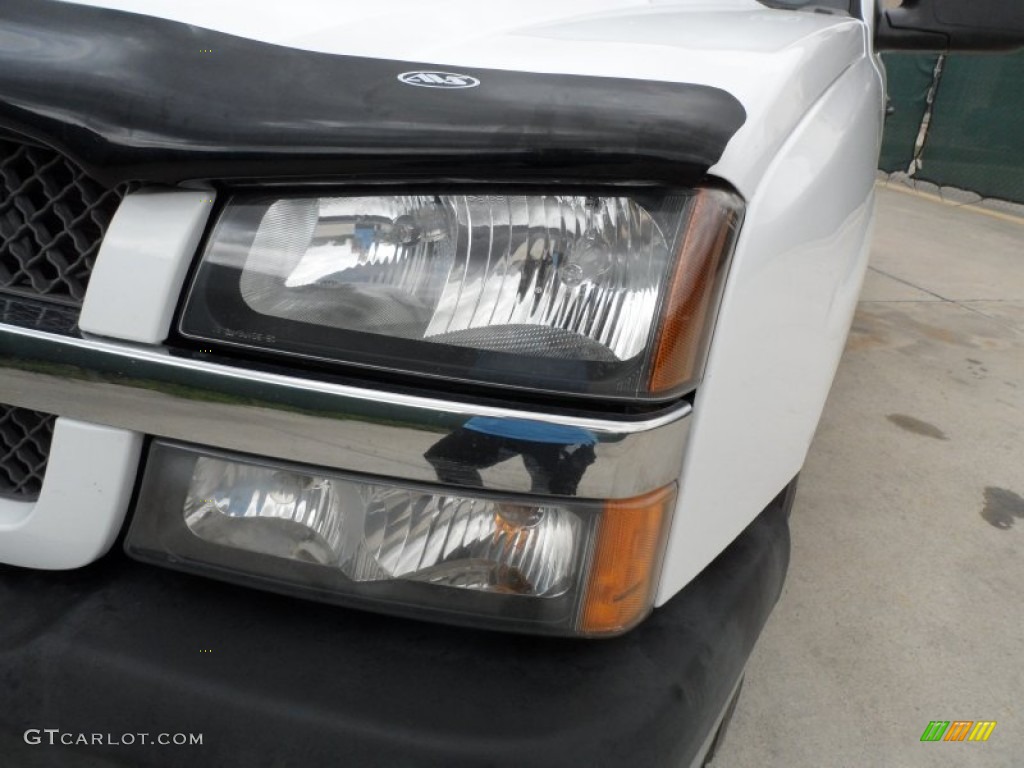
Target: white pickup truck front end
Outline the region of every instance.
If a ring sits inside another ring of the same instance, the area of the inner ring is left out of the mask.
[[[39,717],[82,732],[122,715],[140,730],[175,716],[179,728],[235,735],[203,746],[212,764],[318,764],[346,755],[353,765],[700,765],[728,717],[748,655],[781,589],[788,560],[788,508],[849,329],[866,264],[886,87],[876,40],[927,42],[932,26],[905,31],[924,2],[883,13],[872,1],[530,0],[508,4],[382,0],[344,8],[326,0],[274,4],[161,0],[5,0],[0,11],[0,608],[0,670],[12,684],[9,711],[0,710],[0,751],[13,728],[37,728]],[[188,752],[166,753],[166,764],[195,765]],[[608,639],[582,643],[533,635]]]
[[[8,125],[10,221],[20,260],[5,300],[25,317],[50,302],[51,326],[14,323],[3,326],[2,403],[58,417],[48,475],[38,501],[4,502],[0,560],[27,567],[76,568],[101,556],[120,531],[145,458],[127,551],[145,559],[323,599],[541,633],[597,635],[621,633],[680,590],[748,525],[799,472],[839,356],[864,269],[883,85],[863,22],[845,15],[778,12],[750,0],[711,10],[698,3],[653,5],[623,2],[583,15],[569,2],[559,20],[537,5],[535,21],[491,26],[390,62],[364,37],[355,57],[323,52],[324,37],[265,25],[264,44],[198,26],[75,5],[54,5],[77,32],[74,41],[28,5],[9,12]],[[71,157],[51,156],[105,192],[102,204],[80,195],[49,202],[48,140]],[[99,249],[69,266],[83,295],[31,294],[48,261],[72,264],[79,246]],[[124,195],[99,243],[39,234],[113,208],[110,195]],[[239,16],[167,5],[168,17],[227,31]],[[89,428],[118,448],[69,456],[64,445]],[[47,52],[76,44],[84,64],[72,70]],[[598,63],[589,52],[598,44],[621,55]],[[381,25],[380,7],[371,19],[347,21],[361,30]]]

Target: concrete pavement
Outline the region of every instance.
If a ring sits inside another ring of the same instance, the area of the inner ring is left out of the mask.
[[[1024,765],[1024,220],[956,207],[883,185],[871,265],[847,349],[802,477],[792,519],[793,558],[785,591],[748,666],[746,686],[715,768],[822,768],[826,766],[944,767]],[[987,743],[920,743],[930,720],[994,720],[998,723]]]

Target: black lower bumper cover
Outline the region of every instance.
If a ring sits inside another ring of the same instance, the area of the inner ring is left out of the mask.
[[[690,585],[628,636],[606,641],[553,640],[451,628],[330,607],[218,583],[131,562],[117,552],[81,571],[58,574],[0,567],[0,753],[11,766],[77,765],[244,766],[543,766],[687,766],[712,730],[780,593],[789,559],[788,513],[793,487],[782,493],[730,547]],[[122,734],[145,734],[151,743],[161,734],[202,733],[202,745],[139,745]],[[38,744],[25,743],[28,729],[60,729],[54,746],[42,732]],[[78,740],[102,733],[102,744],[59,746],[59,740]]]

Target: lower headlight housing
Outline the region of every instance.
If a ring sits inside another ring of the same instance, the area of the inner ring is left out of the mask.
[[[674,485],[636,499],[602,502],[508,496],[409,484],[237,456],[155,440],[152,445],[125,550],[138,559],[319,600],[458,623],[545,634],[599,636],[620,634],[640,622],[651,608],[675,494]]]

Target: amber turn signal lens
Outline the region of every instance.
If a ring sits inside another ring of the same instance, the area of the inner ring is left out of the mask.
[[[714,320],[712,309],[742,218],[742,204],[734,194],[719,189],[703,188],[697,192],[690,226],[683,240],[664,308],[650,373],[649,390],[652,394],[666,392],[696,379],[710,335],[710,327]]]
[[[589,581],[579,627],[580,634],[589,635],[618,634],[631,628],[641,621],[651,608],[670,518],[676,497],[676,488],[674,484],[643,496],[630,499],[606,502],[599,526]]]

